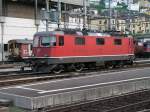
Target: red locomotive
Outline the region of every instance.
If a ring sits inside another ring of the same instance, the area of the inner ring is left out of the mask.
[[[28,61],[32,64],[33,70],[39,71],[41,70],[48,71],[52,71],[55,73],[59,73],[64,70],[69,69],[73,69],[76,71],[80,71],[85,67],[93,67],[99,65],[105,65],[106,67],[113,66],[129,64],[132,64],[132,62],[134,58],[134,45],[133,38],[129,37],[123,37],[122,35],[118,36],[112,36],[108,34],[92,32],[86,32],[71,30],[65,30],[63,31],[41,32],[39,32],[34,35],[33,46],[33,56],[31,57],[27,57]]]

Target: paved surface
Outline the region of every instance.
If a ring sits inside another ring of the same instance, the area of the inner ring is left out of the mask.
[[[11,94],[26,97],[36,97],[48,95],[55,94],[63,92],[67,92],[68,91],[80,89],[80,87],[84,87],[88,88],[92,85],[95,85],[100,84],[113,82],[127,80],[133,79],[146,77],[150,77],[150,68],[143,68],[145,69],[128,70],[130,71],[117,72],[102,74],[93,76],[85,77],[75,78],[62,80],[52,81],[45,82],[41,83],[37,83],[28,85],[18,86],[9,88],[5,88],[0,90],[0,93]]]

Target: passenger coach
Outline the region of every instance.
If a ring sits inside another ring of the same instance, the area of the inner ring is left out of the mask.
[[[52,71],[56,73],[60,73],[62,71],[70,68],[75,70],[76,71],[80,71],[85,67],[94,67],[100,65],[104,65],[107,67],[112,66],[114,67],[119,65],[132,64],[132,62],[134,58],[134,45],[133,38],[131,37],[126,37],[122,35],[113,36],[106,33],[104,34],[105,33],[86,32],[66,30],[62,31],[42,32],[39,32],[34,35],[33,44],[33,56],[31,57],[26,57],[26,59],[32,66],[33,70],[38,71],[44,70],[45,71]]]

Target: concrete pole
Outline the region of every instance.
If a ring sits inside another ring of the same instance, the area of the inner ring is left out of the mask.
[[[35,17],[35,22],[36,30],[38,33],[40,22],[38,16],[38,0],[35,0],[35,7],[34,11]]]
[[[109,0],[109,15],[108,26],[108,30],[111,30],[111,14],[112,16],[111,11],[111,0]]]
[[[64,12],[65,10],[64,17],[64,29],[68,28],[67,27],[67,13],[66,15],[67,9],[67,4],[64,4]]]
[[[60,28],[61,22],[61,0],[58,0],[58,28]]]
[[[49,14],[50,9],[49,11],[49,0],[46,0],[46,10]],[[49,31],[49,21],[50,20],[46,19],[46,31]]]
[[[3,16],[3,0],[0,0],[0,16]]]
[[[84,14],[83,25],[83,29],[86,28],[87,18],[87,0],[83,0],[84,10]]]
[[[1,22],[1,44],[2,56],[1,54],[2,58],[2,64],[4,61],[4,45],[3,41],[4,35],[4,24],[5,23]]]
[[[129,0],[127,0],[127,3],[129,10],[128,22],[127,27],[128,31],[130,31],[130,26],[129,28],[130,24],[131,14],[130,8],[130,4]]]
[[[4,19],[3,15],[4,17],[3,12],[3,0],[0,0],[0,16],[1,30],[1,54],[2,60],[1,60],[3,64],[4,60],[4,46],[3,48],[4,44],[3,46],[4,42],[3,44],[4,32],[4,20],[2,19]]]

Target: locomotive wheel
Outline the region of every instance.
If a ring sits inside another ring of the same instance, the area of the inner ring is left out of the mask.
[[[31,68],[33,72],[38,72],[38,66],[32,66]]]
[[[124,62],[122,60],[119,64],[119,67],[122,68],[124,67]]]
[[[112,69],[116,67],[116,65],[115,65],[111,62],[106,62],[105,64],[105,68],[108,69]]]
[[[52,73],[59,74],[63,71],[64,71],[64,69],[63,65],[57,65],[52,71],[54,72]]]
[[[74,70],[77,72],[81,72],[84,68],[84,64],[74,64],[73,67],[74,65]]]

